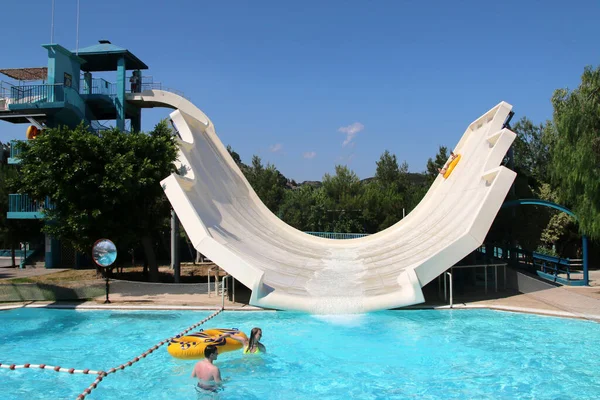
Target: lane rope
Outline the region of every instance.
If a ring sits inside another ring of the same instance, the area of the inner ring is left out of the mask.
[[[185,334],[215,317],[219,314],[224,311],[224,307],[214,313],[176,335],[162,341],[147,350],[138,356],[116,367],[112,368],[107,371],[99,371],[87,369],[83,369],[67,368],[59,366],[51,366],[44,364],[23,364],[21,365],[0,363],[0,368],[12,370],[23,369],[35,369],[52,370],[56,372],[63,372],[71,374],[86,374],[97,375],[96,379],[75,399],[82,400],[94,390],[103,379],[109,375],[133,365],[149,355],[165,344],[173,340],[185,336]]]

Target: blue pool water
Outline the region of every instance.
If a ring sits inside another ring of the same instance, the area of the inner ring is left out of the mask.
[[[224,391],[214,395],[197,395],[190,373],[195,362],[173,359],[163,347],[138,363],[106,378],[86,399],[190,399],[205,398],[228,399],[524,399],[575,399],[598,398],[600,391],[600,327],[592,322],[479,310],[391,311],[355,316],[322,317],[280,312],[225,312],[211,320],[205,327],[237,327],[248,333],[253,326],[263,327],[263,341],[269,353],[262,356],[244,356],[239,352],[221,354],[217,362],[226,381]],[[38,309],[0,311],[0,363],[59,365],[65,367],[107,370],[133,358],[158,342],[177,333],[207,316],[211,312],[81,311]],[[95,377],[38,370],[0,370],[1,399],[74,399],[93,381]]]

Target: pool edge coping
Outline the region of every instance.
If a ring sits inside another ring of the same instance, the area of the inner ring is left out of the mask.
[[[205,311],[218,310],[222,307],[214,306],[182,306],[160,305],[109,305],[99,304],[95,305],[59,304],[33,303],[35,304],[22,304],[0,305],[0,311],[21,308],[38,308],[61,309],[86,310],[105,310],[156,311]],[[394,309],[394,311],[403,310],[425,310],[429,309],[438,310],[455,310],[486,309],[498,311],[511,312],[565,318],[587,320],[600,323],[600,316],[562,311],[513,306],[499,305],[492,305],[470,304],[462,303],[451,306],[447,305],[437,306],[415,306],[399,309]],[[233,311],[254,312],[258,311],[267,312],[274,312],[278,310],[260,308],[247,305],[249,306],[238,306],[226,307],[223,311]]]

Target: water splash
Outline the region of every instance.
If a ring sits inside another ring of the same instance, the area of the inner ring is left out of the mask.
[[[320,261],[325,266],[316,270],[312,278],[307,281],[305,290],[313,296],[320,299],[311,312],[315,314],[338,314],[359,313],[363,310],[364,292],[363,279],[367,272],[366,268],[355,249],[329,249],[329,257]]]

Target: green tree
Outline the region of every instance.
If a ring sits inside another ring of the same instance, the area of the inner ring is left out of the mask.
[[[337,165],[335,168],[335,175],[325,174],[323,178],[322,195],[323,195],[321,204],[326,207],[324,230],[334,232],[364,232],[364,228],[362,218],[362,194],[364,189],[357,175],[346,166]]]
[[[124,248],[129,248],[135,243],[141,240],[149,267],[151,281],[158,281],[158,267],[155,255],[152,236],[168,224],[170,208],[159,182],[173,171],[176,157],[176,146],[168,125],[163,120],[148,134],[137,132],[127,134],[117,130],[103,131],[100,137],[88,132],[85,126],[81,125],[74,129],[65,128],[49,129],[35,140],[23,144],[19,192],[28,194],[36,199],[49,198],[55,208],[46,211],[47,224],[43,228],[45,232],[72,245],[81,252],[89,252],[94,241],[102,237],[108,237]]]
[[[10,155],[10,146],[12,146],[8,143],[4,143],[0,142],[0,165],[6,165],[8,159]]]
[[[277,214],[284,197],[284,192],[287,185],[287,180],[270,162],[265,168],[260,158],[255,155],[252,160],[252,164],[245,173],[247,179],[261,200],[272,212]]]
[[[299,230],[306,231],[320,231],[320,219],[323,213],[317,205],[317,194],[318,190],[309,185],[304,185],[296,189],[285,191],[284,199],[279,210],[279,217],[288,224]]]
[[[243,163],[239,154],[235,151],[233,149],[230,145],[227,145],[227,150],[237,165],[245,176],[247,176],[249,172],[249,166]]]
[[[443,146],[439,146],[439,150],[434,159],[430,158],[428,159],[426,167],[427,169],[427,175],[429,179],[430,183],[434,181],[439,173],[439,169],[443,167],[447,161],[449,157],[448,151],[447,147]]]
[[[512,130],[517,136],[513,144],[514,158],[514,170],[521,176],[527,177],[532,190],[536,190],[542,183],[549,181],[550,150],[552,136],[550,132],[550,128],[548,123],[544,124],[534,125],[528,118],[524,117],[511,127]]]
[[[403,194],[398,192],[394,187],[383,188],[377,182],[370,182],[364,189],[364,193],[362,197],[362,203],[364,226],[365,232],[370,233],[375,233],[384,229],[398,222],[402,217],[403,207],[404,203],[403,198]]]
[[[15,165],[0,164],[0,248],[9,248],[11,251],[11,257],[12,265],[16,266],[15,250],[19,248],[21,242],[35,242],[40,238],[41,222],[36,220],[7,219],[9,195],[11,193],[11,188],[18,180],[18,170]]]
[[[395,154],[391,154],[388,150],[386,150],[380,157],[379,161],[376,162],[376,170],[375,177],[378,183],[383,187],[388,187],[397,186],[399,183],[401,174],[397,159]]]
[[[554,108],[553,121],[554,144],[551,154],[552,160],[551,169],[552,184],[561,203],[570,207],[578,216],[581,230],[593,238],[600,239],[600,67],[595,69],[588,67],[584,70],[579,87],[574,90],[560,89],[556,90],[552,98],[552,103]]]

